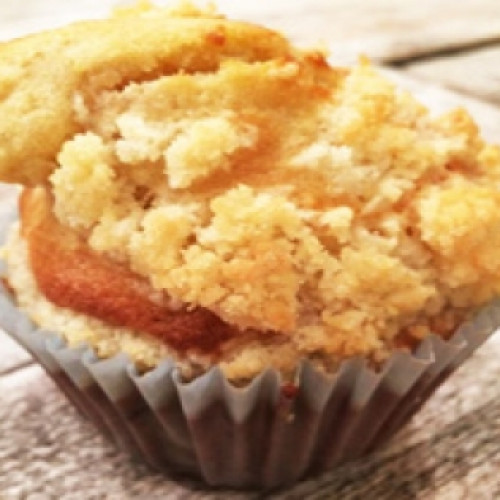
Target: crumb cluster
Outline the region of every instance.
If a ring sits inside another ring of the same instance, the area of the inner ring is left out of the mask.
[[[381,362],[398,345],[408,345],[434,331],[447,336],[468,313],[492,298],[500,289],[500,151],[484,143],[471,117],[460,108],[435,118],[409,94],[399,90],[363,60],[353,69],[330,68],[319,53],[301,53],[280,43],[279,48],[259,60],[222,55],[214,67],[165,72],[143,81],[132,80],[108,89],[99,80],[72,88],[74,130],[60,145],[49,179],[59,222],[83,236],[94,251],[120,261],[150,281],[152,287],[185,304],[206,308],[243,332],[251,329],[269,333],[268,344],[237,345],[221,362],[230,363],[235,377],[253,375],[272,362],[268,351],[277,348],[272,336],[278,334],[283,359],[291,363],[302,357],[334,361],[359,354]],[[206,51],[226,39],[213,36],[206,43]],[[213,19],[215,34],[227,25]]]

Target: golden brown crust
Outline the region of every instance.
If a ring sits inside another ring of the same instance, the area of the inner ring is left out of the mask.
[[[146,280],[121,265],[91,251],[74,232],[60,225],[53,215],[50,194],[42,187],[24,190],[20,199],[20,210],[23,235],[28,244],[30,264],[40,290],[52,303],[102,320],[109,324],[128,328],[152,334],[178,350],[195,349],[212,353],[224,341],[236,334],[236,330],[225,324],[212,313],[202,308],[173,311],[166,300],[155,300],[153,291]]]
[[[254,374],[261,370],[277,342],[287,351],[285,366],[294,367],[301,357],[326,360],[328,365],[357,354],[381,362],[398,346],[410,347],[433,330],[446,337],[462,319],[500,292],[500,193],[500,149],[484,143],[472,118],[462,109],[435,118],[409,94],[399,91],[364,61],[349,70],[329,67],[322,56],[292,50],[278,34],[199,13],[180,20],[163,11],[144,12],[138,17],[78,25],[8,45],[1,63],[4,84],[11,75],[11,96],[0,103],[5,122],[16,120],[0,157],[0,178],[47,185],[58,227],[39,225],[39,214],[24,209],[25,234],[33,224],[38,230],[28,238],[38,282],[49,299],[120,325],[151,329],[155,317],[143,318],[136,303],[157,307],[150,287],[187,308],[203,308],[243,334],[224,344],[218,364],[232,363],[231,373]],[[61,316],[32,290],[21,303],[31,312],[43,309],[41,324],[53,324],[51,316]],[[202,338],[195,319],[188,329],[183,322],[171,343],[182,347],[182,339],[196,338],[201,347],[215,337]],[[79,332],[86,321],[80,317],[77,328],[67,314],[57,322],[70,338],[91,338]],[[14,273],[27,262],[13,255],[21,245],[12,244],[9,258]],[[107,345],[103,355],[120,352],[126,333]],[[16,279],[18,297],[25,283],[32,289],[33,279]],[[98,346],[110,330],[100,325]],[[159,358],[155,355],[145,363],[152,367]],[[119,268],[117,281],[106,278]],[[53,259],[51,244],[62,255]],[[49,202],[45,217],[53,221]]]
[[[179,71],[189,73],[215,70],[223,59],[233,57],[248,61],[259,61],[288,56],[291,50],[287,42],[274,32],[248,24],[227,21],[219,17],[173,17],[169,11],[153,9],[142,14],[114,17],[110,19],[78,23],[58,30],[34,35],[0,45],[0,57],[2,68],[0,76],[0,176],[3,181],[24,183],[32,185],[45,180],[55,166],[54,159],[63,142],[78,130],[74,114],[74,97],[76,93],[87,94],[120,87],[133,81],[142,81]]]

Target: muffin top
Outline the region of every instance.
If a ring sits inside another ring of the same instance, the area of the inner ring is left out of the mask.
[[[289,343],[297,355],[339,359],[360,354],[382,361],[395,346],[408,346],[433,331],[447,337],[464,317],[500,292],[500,211],[500,149],[484,143],[471,117],[461,108],[435,118],[407,92],[399,90],[362,59],[354,69],[331,67],[319,51],[299,52],[275,32],[183,6],[175,11],[152,8],[123,13],[108,20],[88,22],[4,44],[0,51],[0,173],[1,180],[46,186],[53,198],[53,211],[60,224],[86,242],[91,252],[125,266],[182,307],[207,309],[244,336],[248,331]]]

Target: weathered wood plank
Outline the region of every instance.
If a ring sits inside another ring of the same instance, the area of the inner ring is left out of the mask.
[[[13,340],[4,332],[0,329],[0,376],[4,373],[14,370],[18,367],[24,366],[31,362],[31,356]]]
[[[244,5],[230,0],[217,0],[218,4],[224,7],[226,11],[237,17],[244,14],[246,18],[259,22],[264,22],[287,33],[295,40],[301,43],[312,43],[320,37],[331,47],[334,57],[351,63],[361,52],[378,61],[396,61],[459,47],[469,46],[500,38],[500,4],[494,0],[480,0],[476,2],[456,2],[452,0],[399,2],[391,0],[379,0],[373,3],[362,0],[284,0],[268,2],[263,6],[261,2],[249,2]]]
[[[451,89],[457,90],[495,103],[500,105],[500,44],[490,47],[443,57],[439,57],[411,64],[403,68],[408,74],[431,81],[440,82]]]
[[[500,3],[496,0],[479,0],[472,2],[458,2],[454,0],[398,2],[391,0],[379,0],[373,3],[362,0],[276,0],[272,2],[249,2],[229,0],[216,0],[222,10],[232,17],[258,22],[284,31],[301,44],[315,43],[320,39],[331,46],[335,59],[351,61],[361,52],[379,61],[401,60],[450,48],[469,46],[487,41],[500,39]],[[0,9],[0,26],[3,22],[0,36],[3,40],[29,32],[83,18],[100,17],[106,14],[112,6],[130,4],[129,0],[82,0],[76,4],[62,0],[29,0],[25,2],[2,2]],[[159,4],[172,4],[172,0],[155,0]]]

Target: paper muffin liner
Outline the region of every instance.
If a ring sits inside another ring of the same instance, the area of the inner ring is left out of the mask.
[[[356,358],[344,361],[335,374],[328,375],[318,370],[309,361],[303,361],[298,368],[295,386],[284,382],[277,370],[269,369],[256,376],[246,387],[234,387],[217,366],[192,381],[183,381],[173,361],[168,359],[146,374],[139,374],[125,354],[100,360],[89,346],[68,347],[60,335],[39,328],[19,309],[10,293],[0,283],[0,326],[32,354],[71,402],[104,434],[126,452],[141,458],[155,469],[169,474],[178,473],[200,479],[213,486],[271,489],[290,484],[304,477],[314,475],[366,454],[381,446],[406,423],[450,374],[500,326],[500,298],[484,307],[473,319],[462,325],[448,342],[433,334],[425,339],[413,353],[395,352],[378,372],[373,371],[363,359]],[[11,222],[18,217],[14,200],[0,215],[0,241]]]
[[[438,387],[500,324],[500,301],[496,300],[483,308],[475,318],[461,326],[448,342],[433,334],[424,340],[413,353],[395,352],[377,373],[369,368],[364,360],[357,358],[344,361],[335,374],[327,375],[317,370],[310,362],[303,361],[298,369],[296,385],[285,384],[277,371],[268,368],[245,387],[234,387],[217,367],[189,382],[183,381],[173,362],[168,360],[142,376],[123,353],[109,359],[99,359],[88,345],[70,349],[58,335],[39,329],[20,310],[4,288],[0,295],[0,325],[33,355],[75,406],[122,449],[143,459],[155,469],[169,473],[180,473],[201,479],[213,486],[268,489],[286,485],[310,475],[317,474],[349,460],[357,458],[378,448],[400,429]]]

